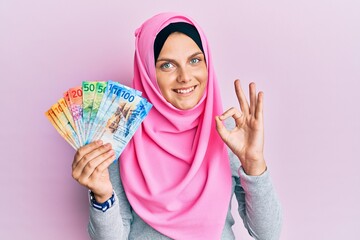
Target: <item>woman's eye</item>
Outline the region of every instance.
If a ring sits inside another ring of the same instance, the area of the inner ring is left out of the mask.
[[[195,59],[192,59],[191,58],[190,63],[194,64],[199,62],[200,60],[197,58],[193,58]]]
[[[173,65],[170,63],[165,63],[161,65],[161,68],[164,69],[168,69],[172,67]]]

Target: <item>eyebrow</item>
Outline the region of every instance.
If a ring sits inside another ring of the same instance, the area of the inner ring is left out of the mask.
[[[203,52],[199,51],[197,52],[196,52],[190,55],[188,58],[192,58],[200,54],[203,55],[204,55]],[[164,61],[175,61],[174,59],[168,58],[160,58],[155,62]]]

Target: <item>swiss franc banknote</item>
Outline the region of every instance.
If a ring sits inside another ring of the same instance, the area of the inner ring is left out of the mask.
[[[124,149],[152,108],[152,104],[142,97],[140,91],[131,88],[114,81],[83,81],[81,86],[68,89],[59,100],[47,110],[44,114],[59,134],[76,150],[85,145],[93,141],[101,139],[105,143],[111,143],[116,155],[116,159],[119,157]]]

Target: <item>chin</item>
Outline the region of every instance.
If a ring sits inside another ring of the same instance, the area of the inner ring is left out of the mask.
[[[175,107],[181,110],[188,110],[192,108],[193,108],[193,106],[191,107]]]
[[[176,104],[174,105],[173,103],[173,106],[181,110],[188,110],[194,108],[196,106],[196,102],[195,104]]]

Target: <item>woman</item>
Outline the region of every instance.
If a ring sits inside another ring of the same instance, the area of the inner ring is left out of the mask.
[[[280,206],[272,187],[263,154],[263,92],[256,96],[255,83],[250,84],[250,107],[241,88],[239,81],[235,81],[235,89],[242,111],[232,108],[223,113],[221,103],[220,92],[214,71],[207,41],[199,26],[189,18],[178,14],[164,13],[155,16],[145,22],[136,32],[136,44],[133,87],[143,92],[143,96],[153,104],[152,109],[120,157],[119,162],[113,164],[114,152],[108,144],[103,145],[101,141],[91,143],[79,149],[74,157],[73,168],[73,177],[81,184],[89,188],[91,197],[89,234],[94,239],[235,239],[231,227],[234,223],[230,210],[231,198],[235,192],[239,205],[239,212],[249,233],[257,239],[278,239],[281,225]],[[233,118],[236,124],[229,130],[223,125],[222,121]]]

